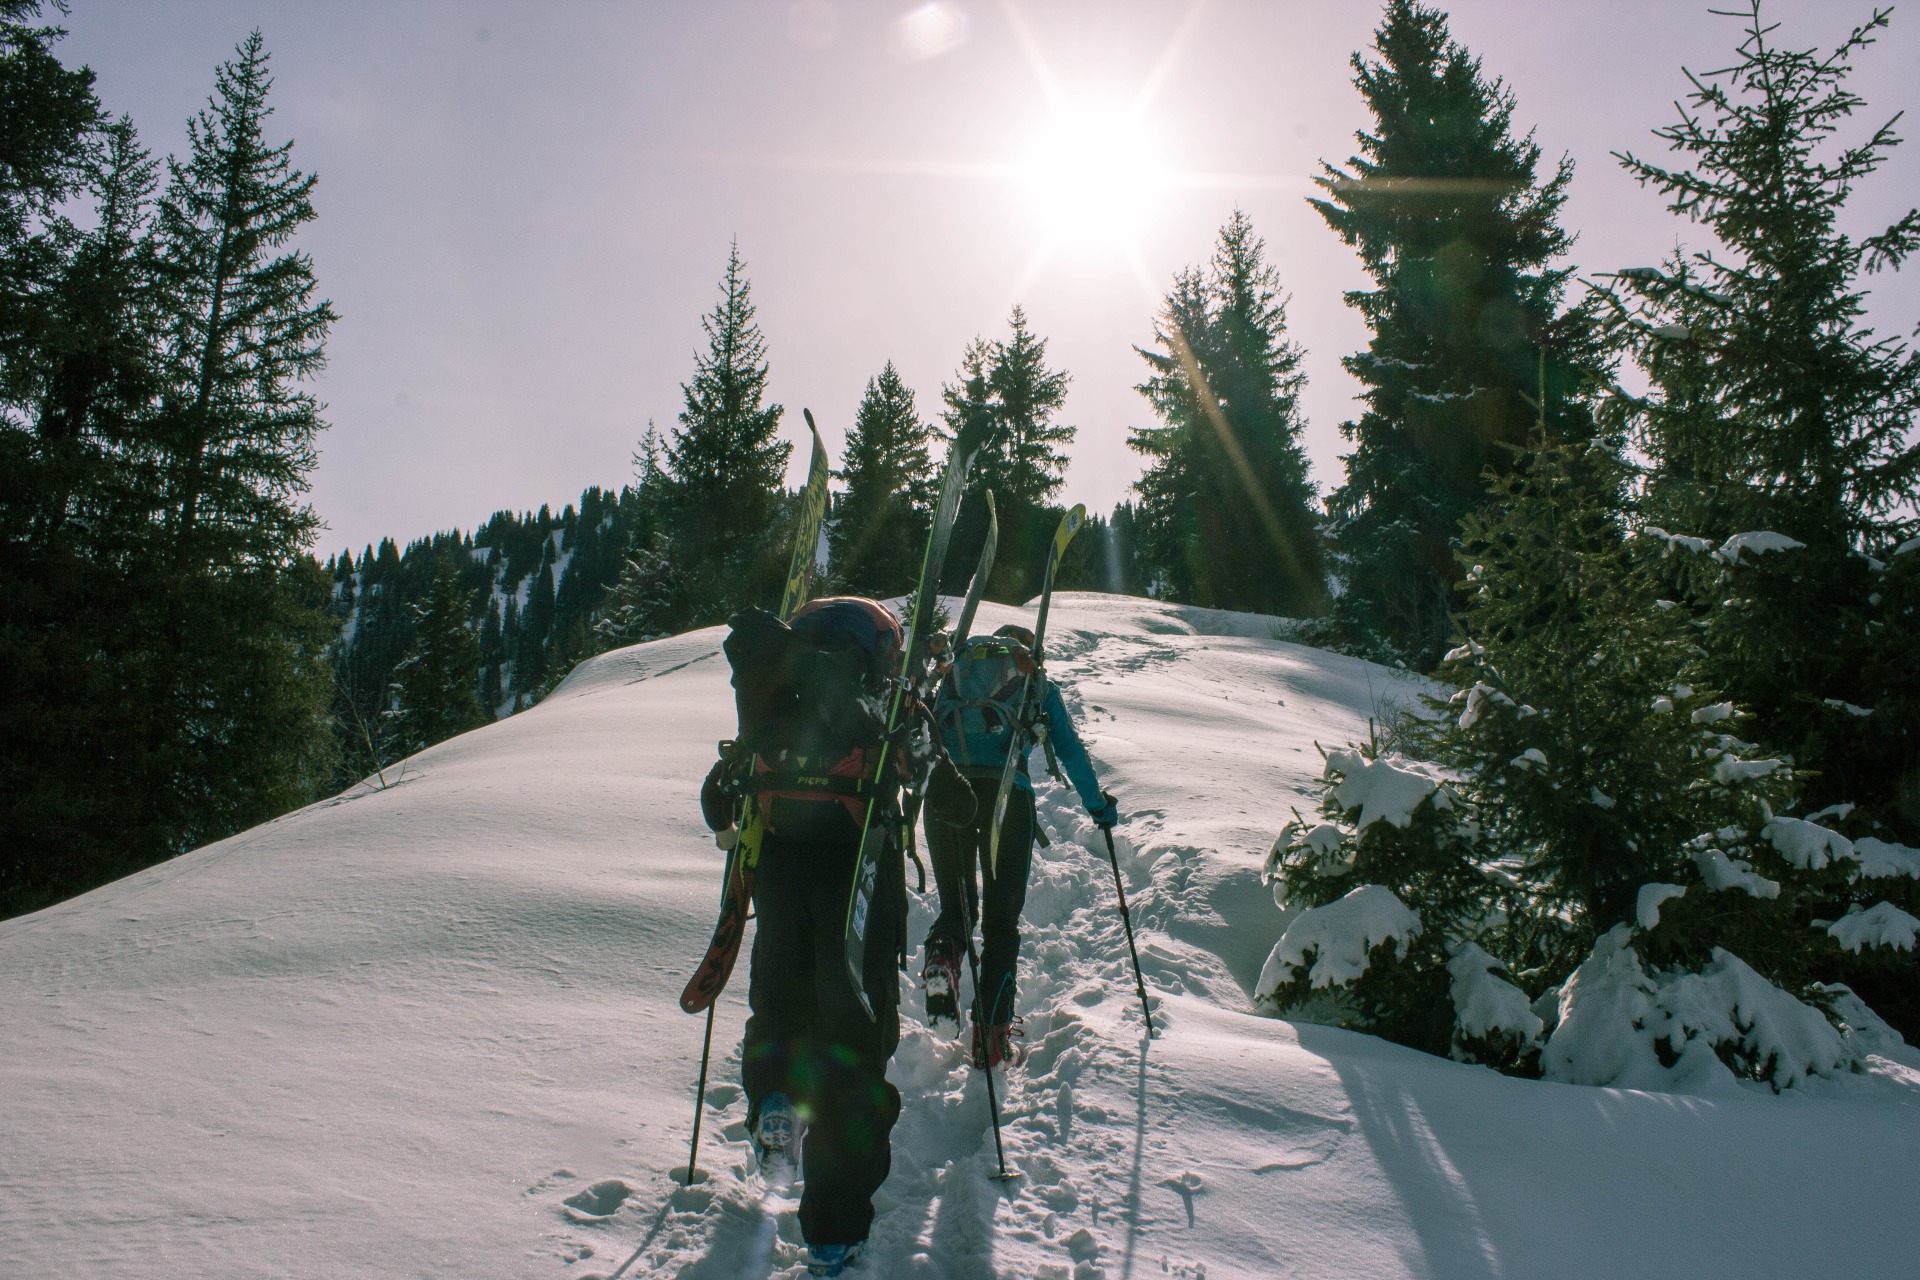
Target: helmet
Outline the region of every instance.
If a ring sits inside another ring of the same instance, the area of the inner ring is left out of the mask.
[[[1031,649],[1035,639],[1034,634],[1029,628],[1016,624],[1006,624],[996,629],[995,635],[1015,639],[1026,648]]]

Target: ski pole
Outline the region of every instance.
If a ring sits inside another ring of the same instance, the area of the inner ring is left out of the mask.
[[[717,991],[707,1007],[701,1059],[696,1090],[695,1113],[689,1152],[689,1162],[685,1186],[693,1185],[697,1167],[698,1144],[703,1116],[705,1090],[709,1069],[712,1037],[718,997]],[[726,901],[728,887],[734,874],[739,845],[737,840],[727,851],[727,857],[724,865],[722,902]]]
[[[986,1035],[978,961],[973,938],[973,921],[969,919],[966,948],[975,996],[973,1014],[976,1042],[980,1049],[982,1057],[986,1057]],[[1002,1143],[1000,1117],[992,1068],[990,1064],[984,1071],[999,1172],[989,1176],[1002,1181],[1009,1181],[1019,1176],[1007,1171]]]
[[[1150,1038],[1153,1032],[1150,1008],[1138,958],[1123,882],[1117,862],[1117,855],[1111,825],[1102,825],[1101,828],[1109,854],[1110,864],[1112,868],[1131,961],[1136,980],[1136,987],[1142,1003],[1147,1033]],[[1113,798],[1103,796],[1110,806]]]
[[[703,1115],[705,1086],[707,1081],[716,1003],[708,1006],[699,1075],[696,1091],[695,1114],[689,1153],[689,1163],[685,1185],[690,1186],[694,1184],[696,1171],[698,1145]]]

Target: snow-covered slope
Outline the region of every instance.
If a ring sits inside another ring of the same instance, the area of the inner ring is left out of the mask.
[[[732,717],[718,630],[611,653],[586,665],[539,708],[423,753],[385,790],[366,787],[0,928],[0,1276],[512,1277],[673,1276],[797,1275],[794,1218],[745,1182],[737,1067],[743,973],[721,1006],[700,1184],[677,1190],[667,1171],[685,1164],[701,1025],[674,1004],[713,920],[720,858],[697,818],[696,787]],[[1247,998],[1280,920],[1257,874],[1272,833],[1311,792],[1323,745],[1365,737],[1367,718],[1409,690],[1383,669],[1278,641],[1271,620],[1087,594],[1056,601],[1054,664],[1105,778],[1126,809],[1121,856],[1163,1037],[1144,1045],[1103,846],[1064,793],[1047,790],[1040,807],[1055,840],[1036,865],[1022,996],[1032,1057],[1003,1094],[1009,1155],[1026,1176],[1004,1191],[993,1181],[985,1097],[952,1045],[910,1022],[893,1072],[906,1097],[869,1277],[1914,1275],[1920,1250],[1920,1090],[1889,1083],[1826,1096],[1706,1100],[1515,1081],[1351,1034],[1254,1016]],[[985,626],[1023,615],[988,607]]]

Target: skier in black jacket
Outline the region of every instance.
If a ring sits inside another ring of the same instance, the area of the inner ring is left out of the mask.
[[[899,658],[901,625],[886,606],[860,597],[828,597],[806,604],[786,624],[758,609],[736,615],[726,644],[742,727],[737,749],[710,774],[701,802],[709,826],[727,836],[739,793],[750,793],[766,823],[752,897],[758,924],[751,957],[742,1074],[761,1175],[774,1187],[804,1176],[799,1218],[813,1276],[839,1276],[866,1242],[874,1212],[871,1198],[890,1169],[890,1136],[901,1102],[885,1071],[899,1039],[897,966],[905,946],[906,895],[900,821],[902,784],[924,773],[931,738],[919,733],[920,755],[895,750],[880,784],[874,782],[876,753],[885,730],[880,693]],[[874,838],[884,840],[879,888],[871,904],[863,976],[870,1017],[850,982],[844,951],[849,894],[869,805]]]

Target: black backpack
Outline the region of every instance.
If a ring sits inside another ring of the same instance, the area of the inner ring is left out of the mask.
[[[723,648],[733,672],[740,750],[768,761],[796,758],[826,764],[879,741],[885,732],[889,683],[899,667],[901,627],[887,607],[859,597],[824,597],[802,607],[788,624],[764,609],[752,608],[733,615]]]

